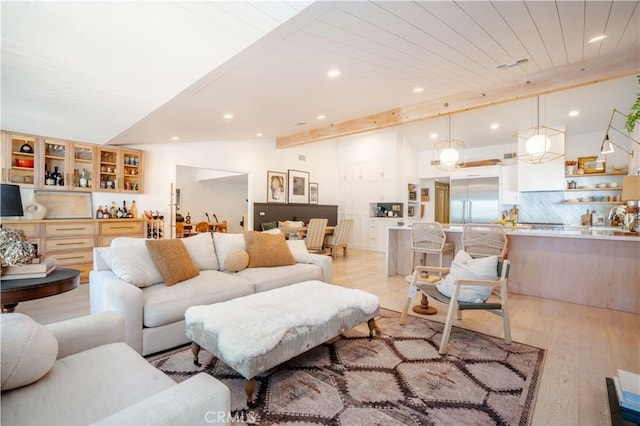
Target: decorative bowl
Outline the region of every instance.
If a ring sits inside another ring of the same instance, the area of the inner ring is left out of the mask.
[[[30,159],[16,159],[15,162],[16,162],[16,166],[21,167],[29,168],[33,168],[34,164],[34,160]]]
[[[599,183],[595,186],[597,186],[597,188],[605,188],[607,187],[607,183]]]
[[[618,187],[618,183],[616,182],[609,182],[608,185],[609,188],[614,188]]]

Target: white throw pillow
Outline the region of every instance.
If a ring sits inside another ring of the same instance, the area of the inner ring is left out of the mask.
[[[1,390],[4,391],[24,386],[35,382],[49,372],[56,360],[58,352],[58,343],[54,335],[43,326],[35,322],[32,318],[20,313],[9,313],[0,315],[0,339],[1,351],[0,355],[1,367]]]
[[[488,279],[493,280],[497,278],[497,268],[498,256],[492,256],[474,259],[469,254],[461,249],[456,255],[451,265],[450,272],[440,284],[435,286],[440,292],[448,297],[452,297],[456,279]],[[490,297],[492,290],[492,286],[472,285],[462,285],[458,297],[458,302],[473,303],[483,303]]]
[[[282,232],[279,228],[274,228],[264,231],[260,231],[264,233],[274,234],[278,234]]]
[[[235,249],[241,249],[245,251],[247,250],[246,242],[243,234],[239,234],[219,233],[217,232],[213,234],[214,244],[220,271],[227,271],[225,260],[230,252]]]
[[[308,251],[304,240],[287,240],[287,244],[294,258],[297,263],[312,263],[313,261],[312,257]]]
[[[163,282],[163,278],[155,266],[151,257],[146,247],[144,239],[140,239],[141,243],[137,243],[115,247],[103,248],[101,252],[102,257],[105,262],[118,278],[136,286],[142,288]]]
[[[188,252],[194,263],[198,268],[200,270],[218,270],[219,266],[212,237],[210,232],[206,232],[182,239],[182,240]]]
[[[143,238],[131,237],[117,237],[111,241],[110,247],[119,247],[131,245],[139,245],[144,247],[145,245],[145,239]]]
[[[278,222],[278,226],[279,228],[296,227],[302,227],[304,226],[304,222],[302,221],[292,221],[288,220],[283,222],[279,221]]]

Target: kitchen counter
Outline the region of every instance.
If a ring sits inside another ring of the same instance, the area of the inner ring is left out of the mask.
[[[509,243],[508,257],[512,265],[508,288],[511,292],[636,313],[640,313],[640,235],[621,232],[614,228],[598,227],[568,227],[563,230],[535,229],[525,226],[506,226],[505,230]],[[407,275],[411,273],[411,243],[410,226],[389,226],[387,254],[387,275]],[[461,249],[462,225],[443,225],[448,241],[456,243],[456,251]],[[451,257],[445,256],[445,265],[450,265]],[[426,261],[430,264],[436,264],[433,256]]]

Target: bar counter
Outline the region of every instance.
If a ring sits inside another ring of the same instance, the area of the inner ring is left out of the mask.
[[[636,313],[640,313],[640,235],[621,232],[614,228],[592,227],[573,227],[563,230],[539,229],[506,226],[505,230],[509,243],[508,256],[512,266],[509,279],[509,292]],[[388,232],[387,263],[387,276],[411,274],[411,226],[391,226]],[[461,249],[462,226],[443,225],[448,240],[456,244],[456,252]],[[435,265],[437,260],[436,256],[430,256],[427,263]],[[445,256],[445,267],[451,263],[451,256]]]

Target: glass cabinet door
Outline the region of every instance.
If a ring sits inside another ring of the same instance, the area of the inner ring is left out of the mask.
[[[69,150],[70,144],[68,142],[45,139],[44,144],[44,159],[41,172],[41,179],[40,186],[50,189],[68,189],[69,182],[68,181],[71,177],[70,170],[68,170],[69,164],[66,157],[70,155]]]
[[[84,190],[91,191],[95,189],[96,185],[94,181],[95,147],[90,145],[74,144],[73,145],[72,169],[73,177],[71,185],[74,190]]]
[[[119,189],[117,176],[119,163],[120,151],[116,149],[98,148],[99,162],[97,174],[99,178],[98,186],[100,191],[116,191]]]
[[[126,151],[122,151],[122,160],[123,162],[122,167],[123,173],[122,177],[123,183],[122,189],[126,192],[133,192],[137,193],[142,192],[142,152],[138,151]]]
[[[3,147],[3,153],[6,157],[3,167],[6,171],[3,174],[3,181],[26,186],[33,186],[36,181],[37,174],[36,163],[36,156],[37,148],[36,139],[33,137],[9,134],[4,135],[3,144],[6,143]]]

